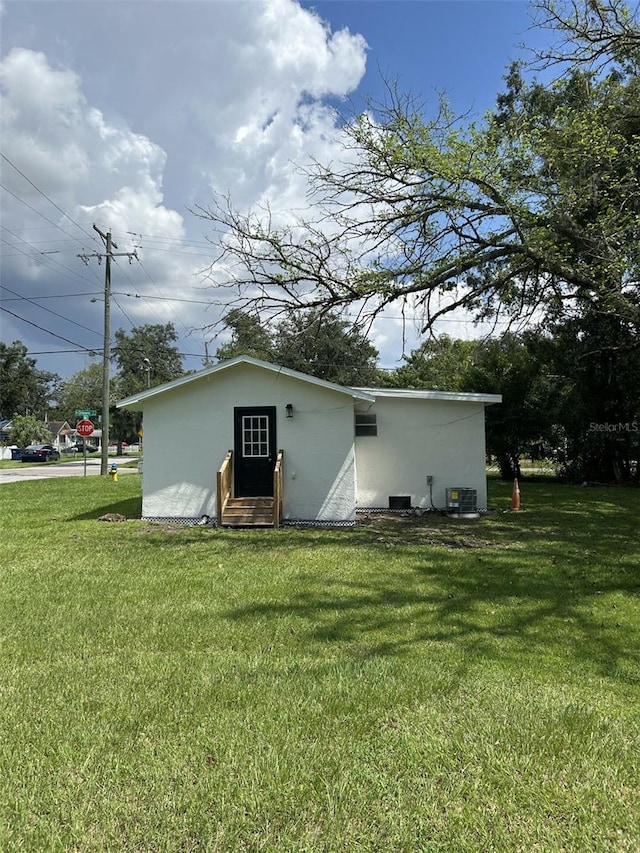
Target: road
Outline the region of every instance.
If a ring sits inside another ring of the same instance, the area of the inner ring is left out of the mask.
[[[16,482],[29,480],[76,476],[84,476],[84,459],[75,460],[69,461],[63,461],[53,464],[41,464],[31,465],[22,462],[20,467],[6,468],[0,468],[0,484],[8,482]],[[118,466],[118,475],[133,473],[137,473],[137,467],[131,468],[122,467],[124,463],[132,461],[132,457],[109,457],[109,465],[115,462]],[[93,457],[86,460],[86,476],[100,475],[101,459]]]

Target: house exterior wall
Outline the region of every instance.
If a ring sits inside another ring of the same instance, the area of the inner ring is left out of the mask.
[[[478,509],[487,509],[485,433],[485,408],[483,403],[378,397],[372,407],[358,407],[377,416],[377,436],[357,436],[355,440],[357,480],[357,508],[389,507],[389,496],[411,496],[411,507],[430,509],[430,499],[427,475],[433,476],[432,497],[434,508],[446,507],[446,489],[452,487],[477,489]]]
[[[142,516],[148,518],[195,518],[216,513],[216,476],[226,453],[234,444],[234,407],[276,406],[277,447],[284,450],[284,519],[349,520],[355,517],[355,465],[352,400],[349,396],[248,364],[239,364],[173,389],[144,403],[144,463]],[[285,407],[290,402],[294,408],[293,418],[286,418]]]

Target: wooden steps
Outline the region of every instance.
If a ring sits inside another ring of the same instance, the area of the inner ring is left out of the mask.
[[[274,527],[274,501],[272,497],[246,497],[244,498],[229,498],[222,514],[222,526],[227,527]]]

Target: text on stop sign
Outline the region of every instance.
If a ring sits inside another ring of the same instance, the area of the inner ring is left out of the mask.
[[[77,434],[83,437],[87,437],[91,435],[94,431],[94,427],[93,423],[89,420],[80,420],[76,426],[76,430]]]

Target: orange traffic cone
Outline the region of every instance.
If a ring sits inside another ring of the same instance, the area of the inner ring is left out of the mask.
[[[510,509],[512,511],[520,511],[521,507],[520,502],[520,494],[518,482],[517,478],[514,479],[512,498]]]

